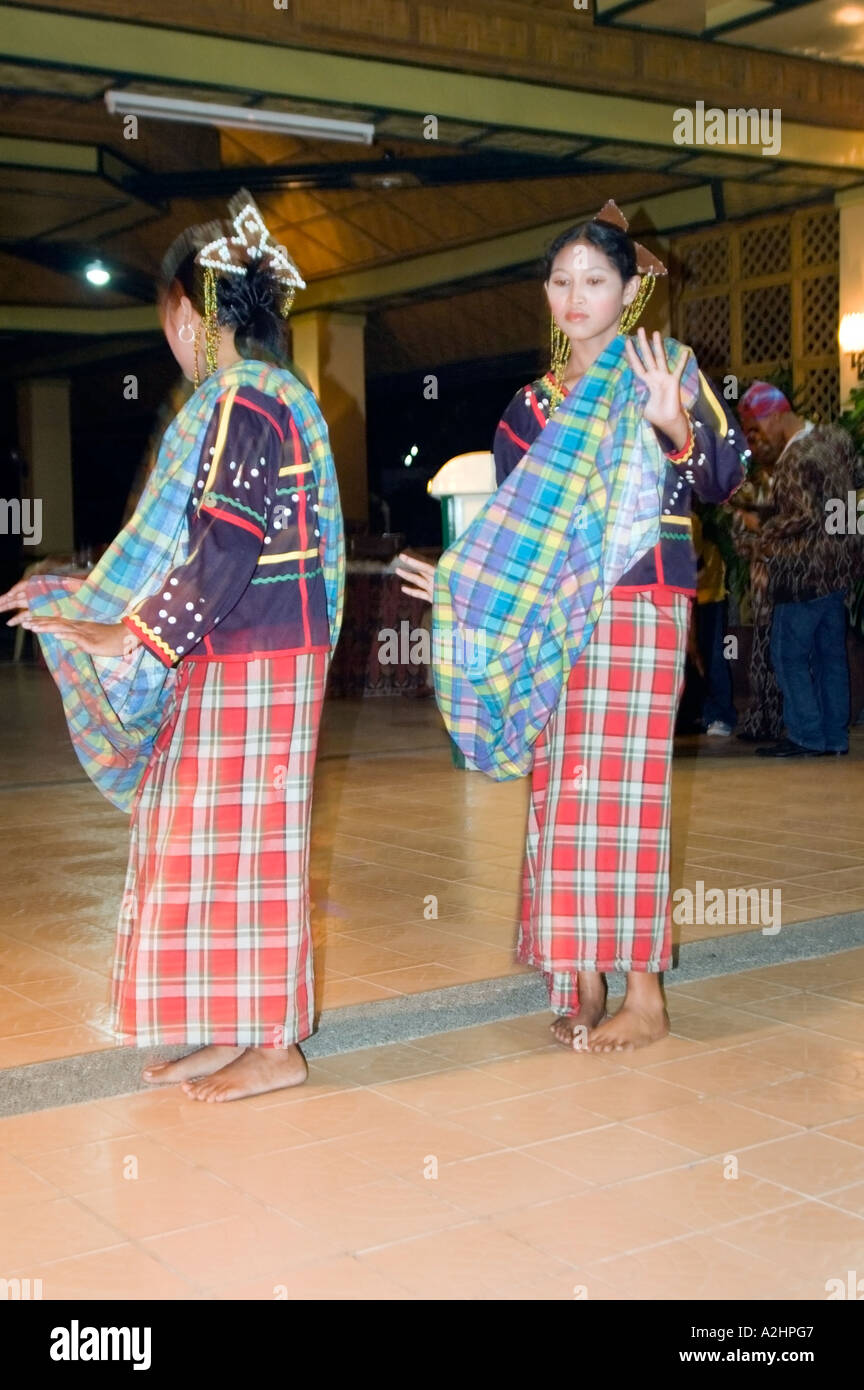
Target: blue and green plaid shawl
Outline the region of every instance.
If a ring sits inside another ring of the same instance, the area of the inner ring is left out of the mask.
[[[573,389],[518,465],[437,565],[433,621],[433,667],[436,696],[448,730],[470,766],[500,780],[527,774],[531,770],[534,744],[554,710],[569,672],[589,639],[606,596],[630,566],[658,542],[666,459],[642,413],[647,391],[626,362],[624,335],[618,335]],[[691,353],[682,381],[682,402],[690,409],[698,395],[698,369]],[[689,348],[667,338],[667,360],[672,368]]]
[[[27,598],[32,614],[115,624],[134,603],[158,590],[169,570],[186,560],[188,551],[187,507],[193,490],[207,428],[220,396],[233,385],[248,385],[273,396],[290,408],[316,471],[331,646],[335,646],[341,624],[344,584],[344,541],[337,481],[325,423],[313,393],[287,371],[256,361],[241,361],[205,379],[166,430],[155,465],[133,516],[80,587],[71,593],[68,582],[50,576],[30,579]],[[40,633],[43,655],[60,691],[73,745],[83,768],[110,802],[128,812],[144,773],[175,675],[142,646],[131,660],[88,656],[64,639]]]

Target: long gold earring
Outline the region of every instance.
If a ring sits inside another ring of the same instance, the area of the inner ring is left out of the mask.
[[[550,371],[553,378],[553,384],[550,402],[550,411],[557,408],[564,396],[563,385],[563,377],[570,358],[571,350],[571,344],[565,333],[561,330],[552,315],[550,331]]]
[[[638,322],[652,294],[657,276],[649,271],[642,275],[639,287],[633,301],[625,308],[620,320],[619,331],[625,334],[630,333]]]
[[[194,386],[196,390],[199,386],[200,382],[199,357],[200,347],[201,322],[200,318],[194,333],[194,346],[193,350],[194,358]]]
[[[218,369],[218,355],[220,340],[220,333],[217,316],[217,296],[215,272],[208,267],[205,271],[204,290],[205,358],[208,376]]]

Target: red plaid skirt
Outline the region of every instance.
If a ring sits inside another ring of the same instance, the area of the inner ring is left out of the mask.
[[[177,683],[132,815],[130,859],[119,925],[113,984],[114,1028],[128,1042],[140,1046],[156,1044],[288,1045],[307,1036],[312,1030],[313,984],[308,885],[309,833],[314,765],[328,661],[326,652],[236,661],[180,663]]]
[[[575,971],[663,971],[670,963],[669,843],[671,763],[675,714],[682,684],[689,610],[688,598],[673,593],[612,593],[584,652],[573,669],[557,709],[538,742],[533,773],[523,885],[523,908],[517,958],[544,971],[557,1012],[576,1012]]]

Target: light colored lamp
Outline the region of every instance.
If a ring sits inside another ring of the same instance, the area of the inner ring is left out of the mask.
[[[855,312],[842,315],[838,335],[839,343],[841,350],[851,355],[852,368],[856,373],[859,381],[864,380],[864,312]]]

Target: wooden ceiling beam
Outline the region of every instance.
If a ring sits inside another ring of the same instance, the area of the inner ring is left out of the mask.
[[[248,40],[276,48],[280,46],[365,57],[457,72],[482,73],[602,93],[618,91],[655,100],[735,107],[742,103],[781,108],[785,119],[849,129],[859,123],[864,100],[864,71],[857,67],[673,35],[595,25],[591,10],[574,10],[563,0],[558,8],[525,0],[449,0],[446,5],[430,0],[334,0],[279,0],[279,4],[242,5],[242,32]],[[175,0],[148,0],[145,20],[134,25],[143,35],[152,25],[190,37],[224,35],[235,19],[222,0],[186,0],[179,9]],[[128,0],[51,0],[51,22],[73,15],[128,20]],[[14,34],[16,18],[39,9],[26,3],[8,12],[3,29]],[[109,46],[100,46],[98,55],[106,71],[117,61]],[[337,85],[330,95],[345,98]]]

